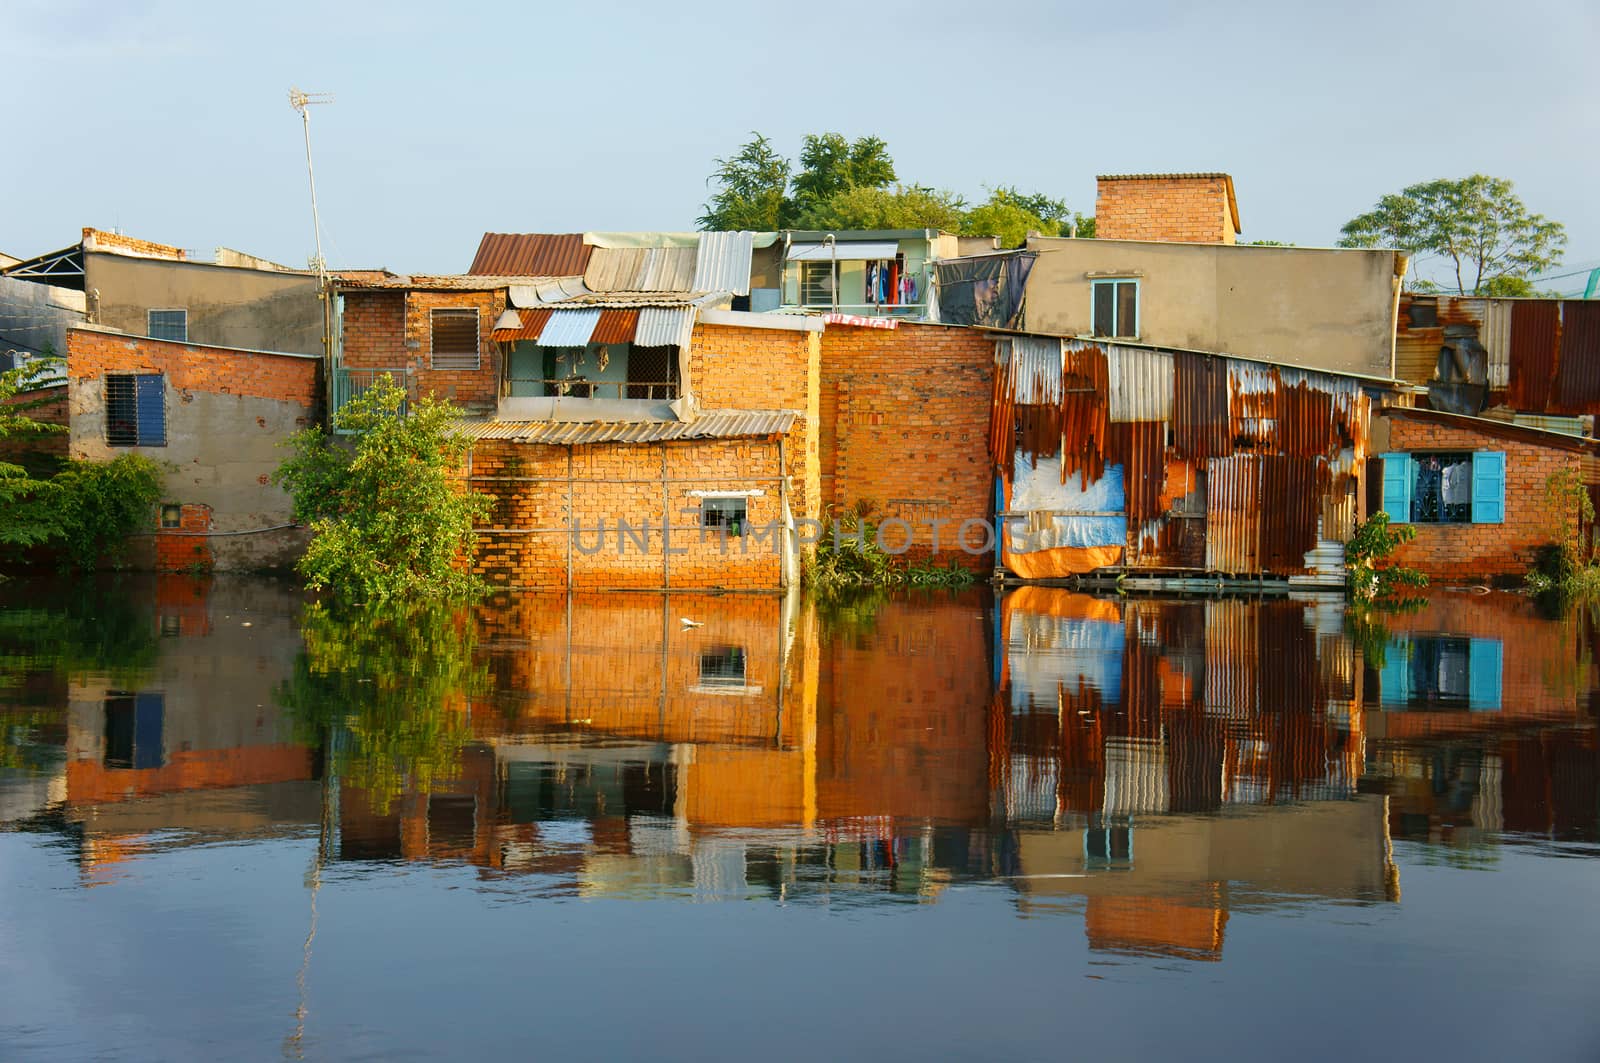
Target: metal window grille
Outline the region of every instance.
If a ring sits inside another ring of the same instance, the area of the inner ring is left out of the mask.
[[[731,536],[740,534],[747,521],[747,500],[743,498],[706,498],[701,501],[701,522],[703,527],[712,528],[725,528]]]
[[[147,311],[147,332],[150,337],[155,339],[179,342],[187,342],[187,309],[152,309]]]
[[[460,309],[434,309],[431,315],[431,368],[435,370],[475,371],[480,368],[479,333],[479,314],[475,308]]]
[[[743,647],[725,646],[703,650],[700,655],[700,684],[707,686],[743,686],[746,681],[746,656]]]
[[[807,306],[831,306],[834,302],[833,262],[801,262],[801,304]]]
[[[110,446],[166,446],[165,427],[165,396],[164,381],[161,374],[109,374],[104,378],[106,443]]]
[[[627,397],[631,399],[677,399],[679,387],[679,367],[678,348],[673,346],[653,346],[649,347],[630,347],[627,353]]]

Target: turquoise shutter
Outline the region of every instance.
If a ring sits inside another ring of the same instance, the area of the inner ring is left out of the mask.
[[[1391,523],[1409,523],[1411,519],[1411,496],[1414,477],[1412,458],[1406,452],[1392,452],[1383,454],[1383,511],[1387,514]]]
[[[1506,472],[1505,453],[1500,451],[1481,451],[1474,454],[1472,468],[1472,523],[1503,523],[1505,518],[1505,498]]]
[[[1469,643],[1469,708],[1473,711],[1499,711],[1502,705],[1503,657],[1503,643],[1497,639],[1471,639]]]
[[[1410,640],[1400,639],[1391,639],[1385,648],[1385,661],[1380,673],[1379,703],[1384,706],[1404,706],[1408,704],[1411,696]]]

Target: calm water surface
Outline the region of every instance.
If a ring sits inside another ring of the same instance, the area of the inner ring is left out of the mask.
[[[794,598],[631,595],[503,600],[468,610],[337,616],[278,584],[171,577],[72,590],[17,582],[0,587],[0,1059],[32,1059],[831,1058],[1342,1058],[1600,1058],[1600,756],[1595,626],[1583,615],[1549,619],[1517,595],[1436,594],[1422,609],[1360,624],[1335,600],[1107,600],[1050,589],[888,597],[825,610]]]

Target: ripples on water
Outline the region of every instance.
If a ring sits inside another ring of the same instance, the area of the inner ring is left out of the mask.
[[[1436,595],[1419,610],[1356,623],[1337,599],[1107,600],[1047,588],[879,598],[839,610],[791,598],[628,595],[506,599],[473,608],[339,616],[271,583],[172,579],[75,590],[10,584],[0,597],[0,879],[13,903],[0,916],[0,1041],[28,1054],[163,1058],[224,1044],[232,1055],[449,1055],[492,1048],[506,1031],[471,1030],[452,1042],[422,1016],[430,991],[468,1015],[516,1017],[524,962],[569,972],[554,995],[643,980],[657,988],[638,1023],[682,1020],[666,1003],[682,979],[743,1004],[742,1019],[717,1008],[715,1030],[776,1023],[784,1000],[807,1003],[811,1029],[878,1045],[871,1007],[834,998],[846,988],[887,995],[909,1027],[896,1045],[959,1055],[1059,1054],[1064,1023],[1086,1046],[1143,1053],[1190,1048],[1182,1029],[1083,1033],[1085,1017],[1048,1005],[995,1041],[941,1026],[986,994],[1002,1012],[1046,987],[1111,979],[1109,1012],[1162,1005],[1168,976],[1212,972],[1309,1022],[1341,1002],[1382,1015],[1405,992],[1463,1014],[1523,978],[1547,1054],[1583,1053],[1600,1043],[1568,998],[1596,973],[1593,864],[1600,845],[1594,628],[1583,615],[1549,620],[1516,595]],[[544,1017],[562,1051],[598,1055],[633,1022],[583,1026],[577,999]],[[654,1044],[666,1056],[740,1054],[703,1031]],[[379,1021],[348,986],[420,1009]],[[1297,997],[1274,973],[1319,957]],[[1273,1057],[1296,1041],[1292,1024],[1254,1046]],[[1210,1021],[1244,1022],[1251,1009],[1220,1001]],[[1448,971],[1459,993],[1447,1006],[1429,988]],[[1496,1040],[1449,1037],[1468,1058]],[[1331,1055],[1343,1032],[1296,1051]],[[793,1041],[766,1054],[816,1056]],[[1370,990],[1333,989],[1338,974]]]

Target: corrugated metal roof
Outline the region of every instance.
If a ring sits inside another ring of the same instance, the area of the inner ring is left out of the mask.
[[[586,271],[592,248],[585,244],[581,233],[552,234],[517,234],[485,233],[468,273],[503,276],[548,277],[580,275]]]
[[[517,316],[520,322],[517,327],[495,328],[491,334],[491,339],[497,342],[536,341],[546,325],[552,312],[551,310],[534,308],[505,312]]]
[[[447,290],[490,291],[503,287],[508,287],[514,282],[526,282],[530,277],[455,275],[427,275],[381,274],[374,271],[356,271],[347,275],[335,274],[337,288],[348,290],[360,289]]]
[[[634,341],[637,346],[671,346],[684,347],[688,345],[692,331],[695,315],[691,308],[670,308],[646,307],[640,309]]]
[[[1109,404],[1108,416],[1111,422],[1164,421],[1171,419],[1175,372],[1171,353],[1108,344]]]
[[[694,289],[697,250],[692,247],[649,247],[645,248],[594,248],[584,275],[584,284],[593,292],[687,292]]]
[[[798,415],[795,411],[710,410],[702,412],[695,421],[630,422],[490,421],[460,421],[454,426],[468,437],[528,443],[571,445],[599,443],[653,443],[684,440],[762,437],[784,434],[792,427]]]
[[[637,310],[607,309],[601,311],[599,320],[590,339],[594,343],[623,343],[632,342],[635,337],[639,314]]]
[[[885,260],[894,258],[898,250],[898,243],[893,241],[846,241],[842,240],[833,245],[825,243],[795,243],[791,245],[786,256],[788,261],[828,261]]]
[[[549,347],[579,347],[588,343],[601,314],[601,310],[596,308],[579,309],[555,309],[550,312],[549,319],[538,337],[538,345]]]
[[[514,308],[543,307],[594,307],[620,309],[710,307],[727,304],[733,296],[725,292],[594,292],[588,289],[580,277],[509,286],[508,299]]]
[[[701,235],[696,258],[693,288],[705,291],[728,291],[738,295],[749,295],[754,233],[749,231],[732,232],[706,232]]]

